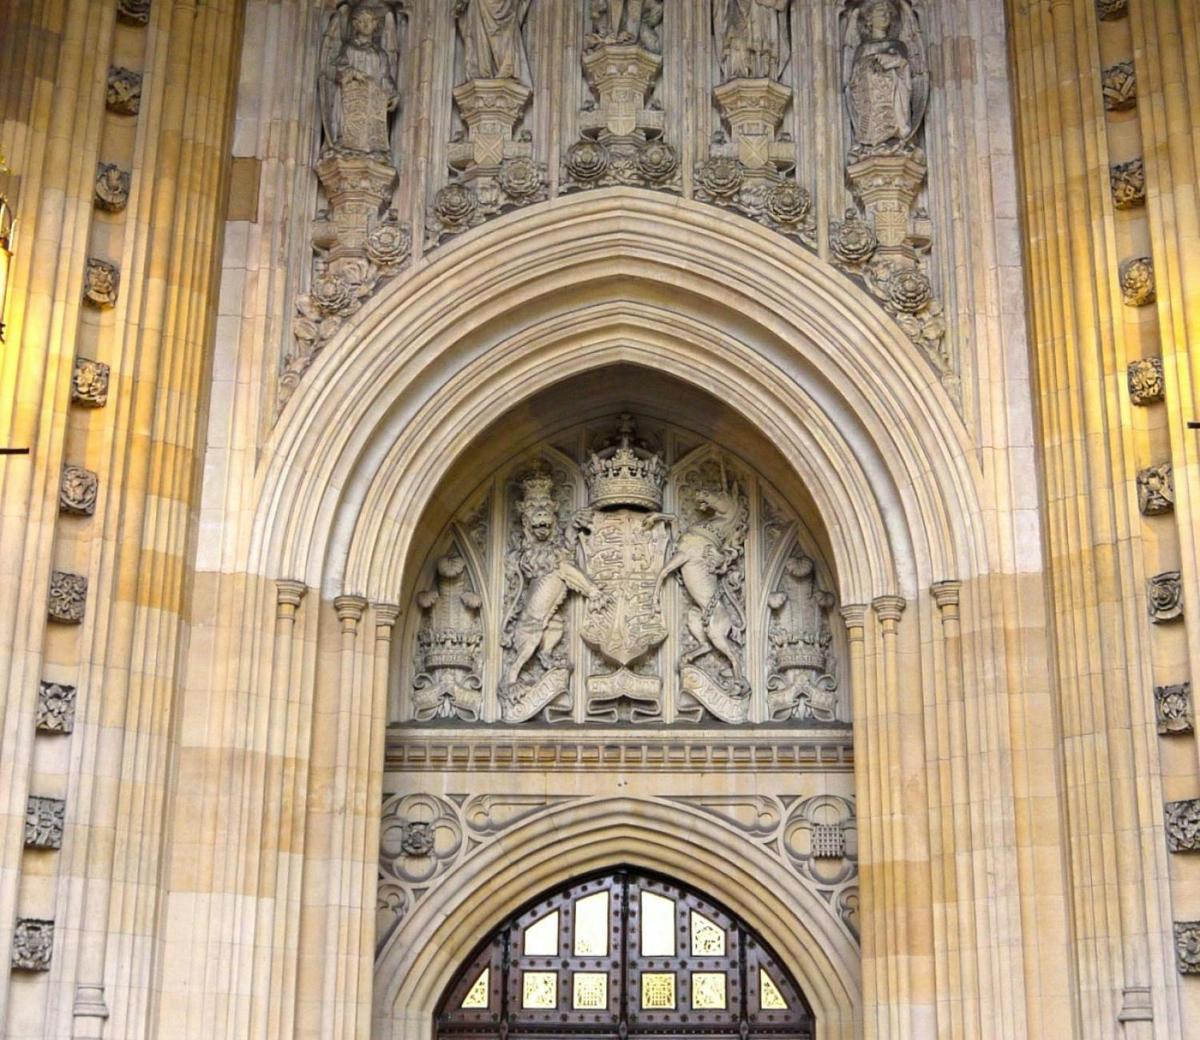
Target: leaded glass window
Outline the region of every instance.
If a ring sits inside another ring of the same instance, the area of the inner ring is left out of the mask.
[[[579,881],[534,903],[505,923],[462,969],[446,992],[437,1019],[438,1040],[548,1040],[611,1040],[618,1037],[701,1035],[726,1040],[769,1036],[783,1040],[813,1040],[814,1022],[806,1000],[782,964],[744,924],[713,901],[661,879],[627,869]]]

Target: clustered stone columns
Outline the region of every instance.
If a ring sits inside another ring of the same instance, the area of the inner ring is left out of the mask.
[[[1168,746],[1192,731],[1186,681],[1200,646],[1200,631],[1186,612],[1197,583],[1196,526],[1180,485],[1197,459],[1195,440],[1187,438],[1195,338],[1200,309],[1184,287],[1197,272],[1196,161],[1193,149],[1200,87],[1182,41],[1197,29],[1195,11],[1174,0],[1074,0],[1033,6],[1009,0],[1014,83],[1023,118],[1019,121],[1030,285],[1047,287],[1032,294],[1033,346],[1044,396],[1039,416],[1046,488],[1046,548],[1053,606],[1069,846],[1100,851],[1069,859],[1081,1019],[1098,1031],[1123,1022],[1124,1037],[1183,1036],[1180,1017],[1189,999],[1178,974],[1188,961],[1163,934],[1162,920],[1200,914],[1200,904],[1179,905],[1173,893],[1194,892],[1199,875],[1184,856],[1168,854],[1161,836],[1164,788],[1178,798],[1193,794],[1194,755],[1186,763]],[[1108,778],[1102,813],[1087,792],[1096,775]],[[1164,480],[1146,469],[1170,464],[1172,487],[1166,495]],[[1159,882],[1170,875],[1173,892]]]

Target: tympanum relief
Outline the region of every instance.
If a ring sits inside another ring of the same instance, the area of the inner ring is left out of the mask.
[[[808,721],[830,724],[848,718],[839,680],[839,645],[829,620],[835,605],[832,584],[803,524],[778,492],[744,461],[683,431],[626,417],[563,435],[494,475],[469,499],[437,542],[414,598],[396,715],[402,721],[631,723]]]

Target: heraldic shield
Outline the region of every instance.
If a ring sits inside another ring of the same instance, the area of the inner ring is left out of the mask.
[[[629,716],[636,721],[661,717],[661,680],[658,676],[638,675],[628,667],[666,639],[668,632],[657,596],[657,579],[668,553],[671,537],[667,518],[661,514],[621,509],[593,513],[588,531],[580,540],[587,574],[605,595],[590,598],[582,632],[583,639],[595,650],[620,667],[615,672],[588,677],[588,717],[616,721],[621,715],[617,705],[623,701],[634,705]]]

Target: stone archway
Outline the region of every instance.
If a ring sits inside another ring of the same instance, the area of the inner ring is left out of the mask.
[[[862,1026],[862,999],[859,954],[853,939],[818,895],[803,886],[780,882],[780,864],[758,843],[710,815],[663,799],[590,799],[537,814],[451,872],[391,937],[378,962],[373,1035],[379,1040],[429,1040],[436,1004],[458,964],[500,921],[541,892],[588,873],[625,864],[654,871],[712,895],[749,924],[769,943],[801,985],[816,1015],[818,1040],[851,1040]]]
[[[250,1024],[278,1013],[302,1035],[353,1035],[370,1012],[374,954],[368,919],[377,857],[389,661],[415,526],[435,488],[473,433],[541,388],[614,363],[654,368],[722,398],[772,440],[809,488],[828,535],[844,611],[854,709],[863,924],[861,1008],[924,1028],[935,1020],[935,931],[978,949],[978,971],[1020,955],[1021,908],[1007,895],[991,904],[1013,938],[999,950],[981,937],[970,874],[948,876],[978,854],[1005,893],[1016,892],[1011,773],[987,767],[1008,749],[1004,699],[1020,687],[1000,634],[1014,621],[1007,551],[1012,532],[985,519],[993,505],[955,405],[916,348],[861,290],[803,250],[743,221],[699,205],[636,191],[612,190],[556,201],[476,230],[401,278],[365,307],[319,357],[270,436],[249,501],[254,518],[233,570],[253,577],[230,585],[213,651],[222,664],[219,755],[202,758],[201,775],[263,792],[272,806],[261,856],[227,867],[233,879],[255,878],[237,916],[187,892],[187,913],[205,919],[206,939],[179,956],[203,965],[229,934],[245,971],[294,981],[305,964],[305,998],[289,998],[290,984],[251,1004]],[[976,785],[996,815],[986,825],[950,820],[937,762],[944,730],[954,746],[986,750],[954,761],[955,783]],[[968,736],[963,700],[996,690],[987,726]],[[239,918],[252,913],[263,941],[242,945]],[[950,867],[930,867],[931,822]],[[969,619],[972,654],[964,657],[959,602]],[[952,905],[954,917],[934,920],[933,903]]]

